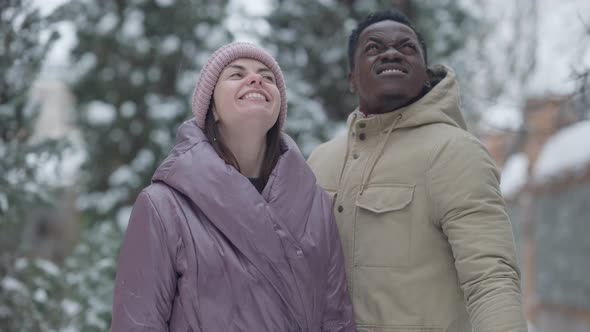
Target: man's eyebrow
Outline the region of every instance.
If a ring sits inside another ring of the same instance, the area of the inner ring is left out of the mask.
[[[399,44],[408,42],[409,41],[414,42],[418,42],[418,41],[411,37],[407,37],[403,38],[398,42]]]
[[[416,42],[415,38],[413,38],[409,36],[403,36],[405,37],[401,37],[398,41],[395,42],[398,44],[405,43],[409,41]],[[367,39],[365,42],[365,43],[370,41],[374,42],[381,43],[384,41],[382,39],[378,37],[370,36],[371,37],[367,37]]]
[[[369,36],[365,42],[371,41],[379,43],[382,43],[382,39],[377,37],[371,36],[370,37]]]

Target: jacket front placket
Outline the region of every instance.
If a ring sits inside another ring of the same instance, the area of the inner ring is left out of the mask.
[[[290,267],[284,245],[277,233],[277,225],[273,220],[268,204],[247,179],[216,156],[218,160],[214,158],[202,158],[203,150],[193,154],[189,151],[178,158],[165,180],[191,199],[207,217],[214,226],[229,239],[232,244],[237,248],[264,277],[278,294],[297,323],[301,331],[307,331],[306,317],[300,294],[293,294],[293,288],[288,284],[294,282],[295,278]],[[196,174],[200,174],[197,186],[186,186],[177,176],[171,176],[176,168],[190,167]],[[200,143],[192,149],[202,150],[204,143]],[[210,156],[214,152],[210,146],[205,153]],[[209,188],[201,191],[197,188]]]

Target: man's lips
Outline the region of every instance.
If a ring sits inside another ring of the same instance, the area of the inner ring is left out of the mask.
[[[385,64],[378,66],[376,71],[377,75],[387,74],[398,74],[396,75],[403,74],[408,74],[408,70],[404,67],[398,64]]]

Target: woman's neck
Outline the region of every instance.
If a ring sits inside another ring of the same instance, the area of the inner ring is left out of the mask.
[[[221,130],[221,134],[226,145],[235,157],[240,167],[240,173],[245,176],[251,178],[255,178],[259,177],[266,150],[266,134],[262,135],[258,135],[251,133],[240,133],[242,134],[233,133],[229,134]]]

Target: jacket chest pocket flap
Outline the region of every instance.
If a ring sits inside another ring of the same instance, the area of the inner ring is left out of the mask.
[[[414,192],[414,186],[405,184],[392,184],[388,185],[372,186],[366,188],[362,195],[358,196],[356,202],[357,208],[355,230],[355,265],[371,267],[401,267],[409,265],[412,221],[412,203]]]

